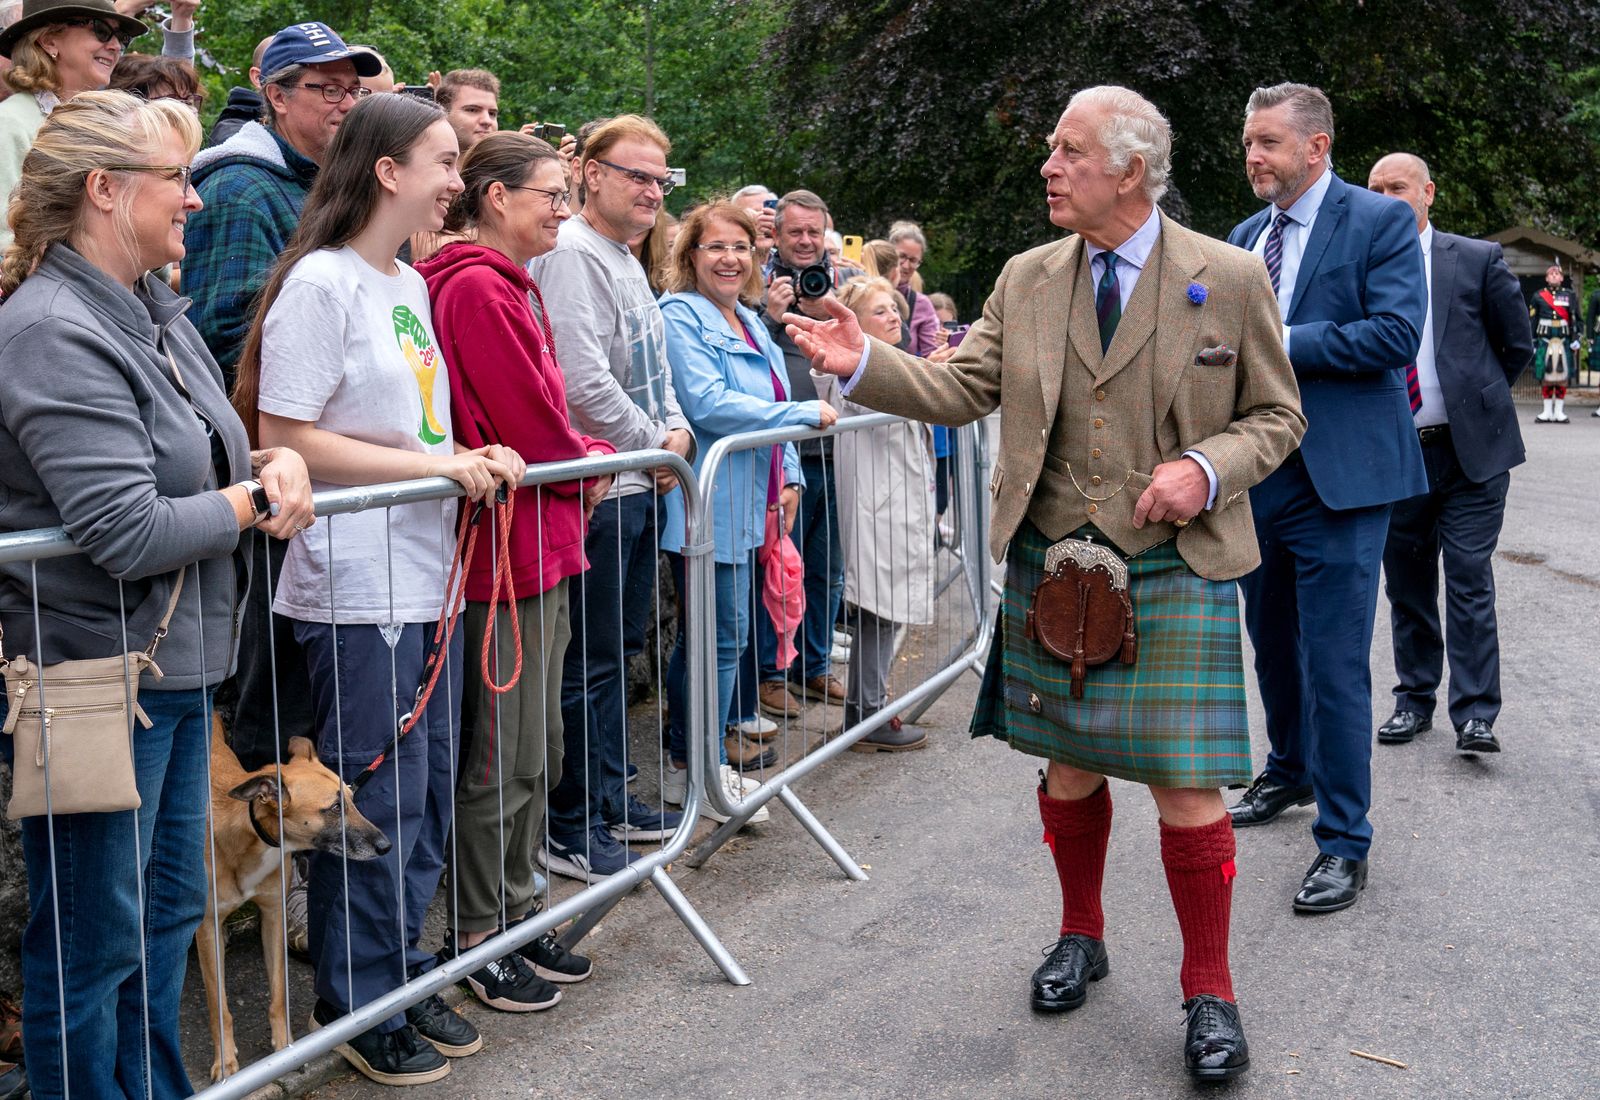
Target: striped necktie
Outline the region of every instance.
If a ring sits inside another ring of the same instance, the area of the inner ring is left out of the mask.
[[[1269,274],[1272,287],[1275,295],[1279,294],[1283,248],[1282,233],[1284,226],[1291,220],[1287,212],[1280,212],[1274,220],[1264,246],[1264,258]]]
[[[1119,322],[1121,313],[1121,295],[1115,268],[1118,257],[1114,252],[1107,251],[1100,255],[1105,265],[1105,271],[1097,286],[1096,299],[1096,312],[1103,355],[1108,348]]]
[[[1419,412],[1423,404],[1418,370],[1415,362],[1410,362],[1404,368],[1406,385],[1411,413],[1415,415]]]

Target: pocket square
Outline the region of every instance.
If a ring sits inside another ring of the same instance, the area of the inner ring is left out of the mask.
[[[1229,367],[1237,364],[1237,353],[1225,344],[1206,348],[1197,354],[1195,361],[1196,365],[1220,367]]]

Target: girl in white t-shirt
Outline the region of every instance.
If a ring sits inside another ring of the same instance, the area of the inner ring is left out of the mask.
[[[428,293],[420,274],[394,258],[413,233],[439,230],[460,183],[457,139],[441,110],[412,96],[374,95],[351,109],[337,132],[304,207],[300,227],[269,281],[239,367],[235,403],[263,442],[301,449],[317,489],[445,475],[457,481],[474,500],[521,477],[525,465],[513,451],[496,445],[468,451],[453,444],[448,377],[433,333]],[[274,610],[291,619],[308,663],[320,758],[351,782],[386,750],[390,756],[358,792],[356,806],[393,844],[381,858],[358,862],[324,851],[313,855],[308,894],[310,950],[317,969],[313,1026],[325,1025],[432,967],[435,957],[418,949],[424,914],[437,888],[449,829],[463,667],[459,632],[423,717],[396,748],[398,721],[412,708],[445,594],[446,573],[454,545],[456,501],[451,499],[331,517],[291,546],[275,596]],[[449,1073],[445,1057],[474,1053],[482,1042],[471,1025],[433,997],[338,1048],[357,1070],[385,1084],[421,1084]]]

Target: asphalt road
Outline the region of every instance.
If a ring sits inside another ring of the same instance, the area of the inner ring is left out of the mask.
[[[755,980],[747,989],[728,986],[652,891],[628,899],[587,942],[598,973],[551,1012],[516,1018],[468,1006],[488,1045],[440,1084],[411,1092],[424,1097],[1032,1098],[1184,1096],[1177,931],[1160,865],[1154,806],[1140,789],[1119,782],[1105,897],[1113,972],[1079,1012],[1038,1017],[1027,1006],[1028,976],[1054,935],[1060,900],[1032,798],[1034,763],[995,741],[971,742],[964,732],[977,681],[968,676],[924,717],[932,747],[915,755],[844,755],[798,792],[871,874],[871,882],[848,883],[781,807],[699,870],[676,869],[681,886]],[[1296,917],[1288,903],[1313,853],[1309,808],[1240,835],[1232,944],[1235,981],[1254,1059],[1251,1073],[1226,1091],[1236,1097],[1536,1097],[1546,1100],[1600,1095],[1600,985],[1594,976],[1600,929],[1594,873],[1600,854],[1600,754],[1596,754],[1595,613],[1600,606],[1600,527],[1593,481],[1600,462],[1600,422],[1577,407],[1570,427],[1524,426],[1531,460],[1515,472],[1497,567],[1505,704],[1499,757],[1458,757],[1447,724],[1409,746],[1376,748],[1372,877],[1361,903],[1341,915]],[[1372,655],[1375,725],[1388,715],[1392,670],[1385,604]],[[341,1078],[314,1095],[345,1100],[394,1095],[361,1079]],[[1265,754],[1258,701],[1251,701],[1258,760]],[[1356,1057],[1355,1049],[1404,1063],[1403,1069]]]

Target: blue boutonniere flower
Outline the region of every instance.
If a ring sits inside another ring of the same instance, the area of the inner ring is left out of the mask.
[[[1208,297],[1208,289],[1202,284],[1195,282],[1191,282],[1188,286],[1186,291],[1188,299],[1196,306],[1203,305]]]

